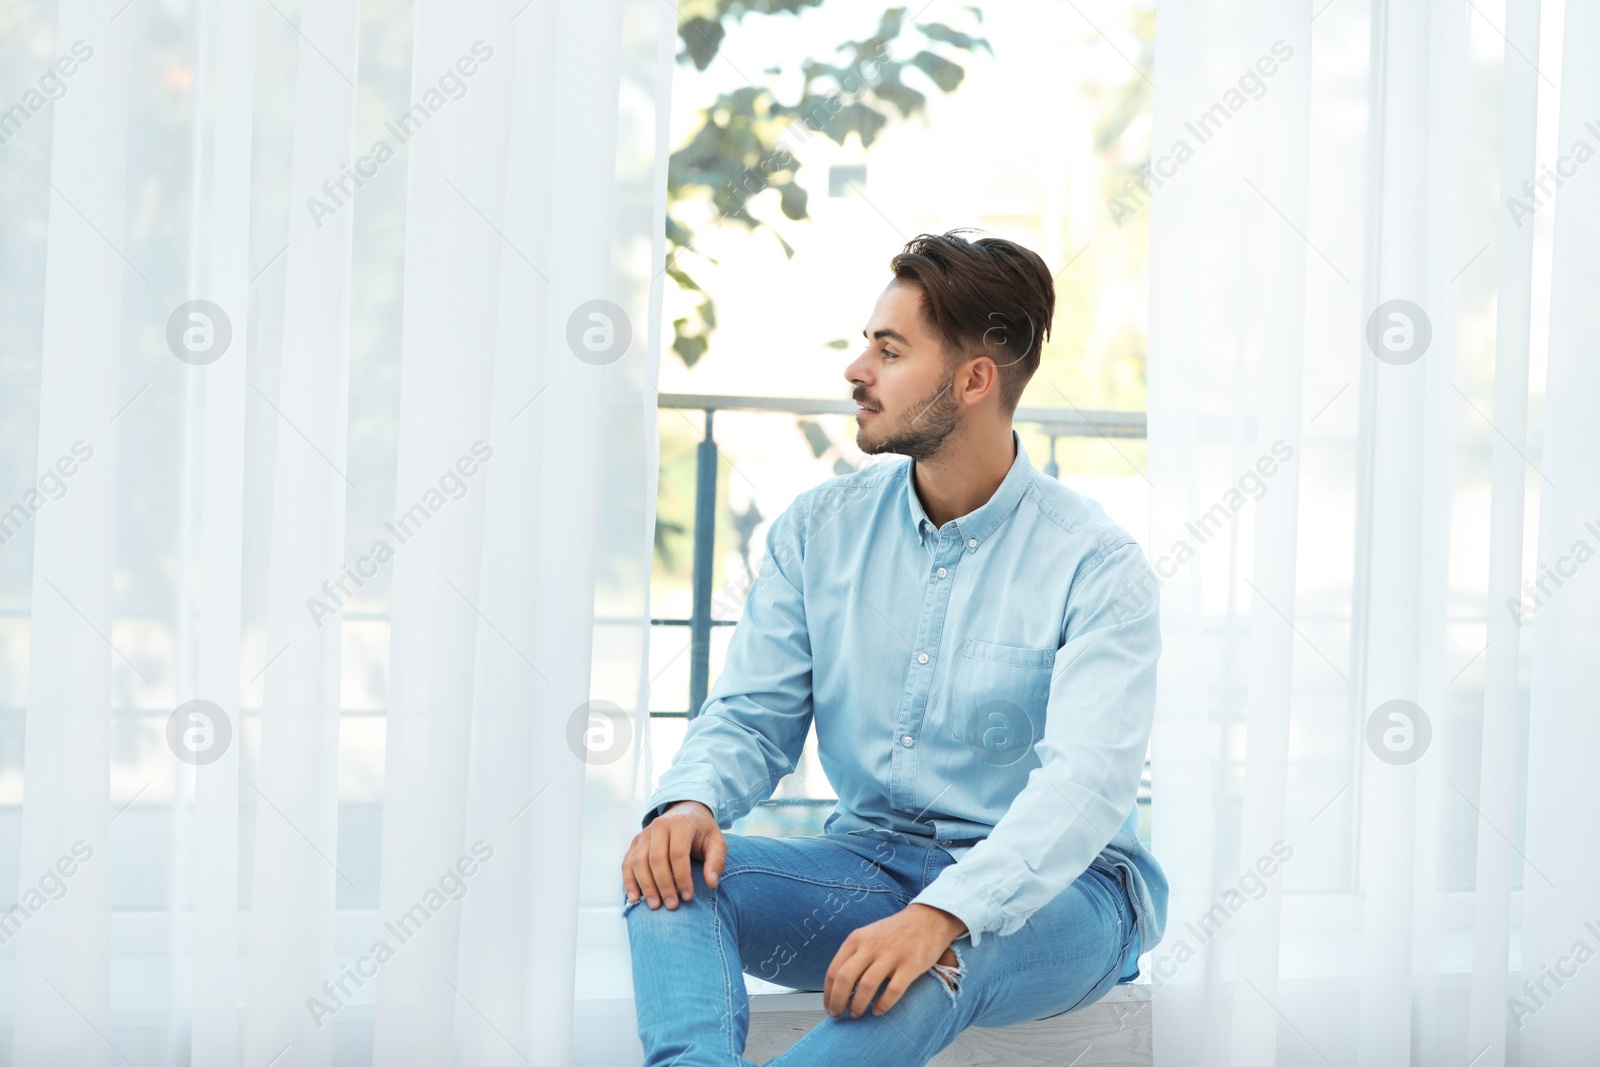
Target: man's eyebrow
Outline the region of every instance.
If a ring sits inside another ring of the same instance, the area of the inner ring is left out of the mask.
[[[896,340],[904,344],[910,344],[906,337],[896,330],[885,328],[874,331],[871,337],[874,340],[880,340],[886,337]],[[863,337],[867,337],[867,331],[863,329]]]

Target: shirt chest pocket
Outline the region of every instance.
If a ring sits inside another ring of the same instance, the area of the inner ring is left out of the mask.
[[[1034,648],[967,639],[960,648],[952,690],[951,725],[953,738],[969,747],[979,760],[995,765],[1005,766],[1023,759],[1042,735],[1056,651],[1056,647]]]

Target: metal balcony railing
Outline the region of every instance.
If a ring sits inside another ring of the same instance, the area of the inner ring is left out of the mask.
[[[729,410],[810,415],[853,415],[857,407],[852,400],[694,394],[660,393],[657,407],[703,412],[704,434],[696,452],[696,487],[691,584],[692,602],[690,618],[651,618],[652,626],[688,626],[691,630],[691,660],[688,711],[651,712],[654,717],[696,717],[703,706],[709,686],[710,637],[713,626],[734,626],[738,620],[712,619],[712,589],[719,454],[714,437],[714,416],[717,410]],[[1050,439],[1050,456],[1043,470],[1052,478],[1060,477],[1054,449],[1058,440],[1075,438],[1142,439],[1146,436],[1146,418],[1144,412],[1020,407],[1014,412],[1013,423],[1036,426]]]

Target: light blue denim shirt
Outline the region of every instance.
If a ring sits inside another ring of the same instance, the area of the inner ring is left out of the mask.
[[[1008,935],[1076,879],[1097,857],[1122,871],[1132,891],[1140,952],[1154,948],[1164,933],[1168,886],[1159,864],[1139,843],[1136,799],[1154,713],[1159,636],[1157,583],[1138,544],[1094,502],[1035,470],[1013,429],[1014,463],[989,502],[935,529],[915,492],[909,456],[883,460],[805,491],[770,525],[761,571],[750,588],[720,675],[650,801],[642,826],[677,799],[706,803],[724,830],[772,792],[799,760],[813,720],[821,764],[839,799],[823,830],[828,833],[889,831],[947,848],[959,857],[913,900],[950,912],[967,924],[974,945],[986,934]]]

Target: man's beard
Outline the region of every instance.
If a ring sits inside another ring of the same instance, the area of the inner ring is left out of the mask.
[[[858,445],[866,455],[888,452],[906,455],[917,461],[927,461],[936,456],[954,429],[958,426],[960,405],[955,399],[953,389],[955,376],[953,372],[948,379],[928,397],[910,407],[909,424],[879,441],[862,442],[870,427],[863,425],[858,432]]]

